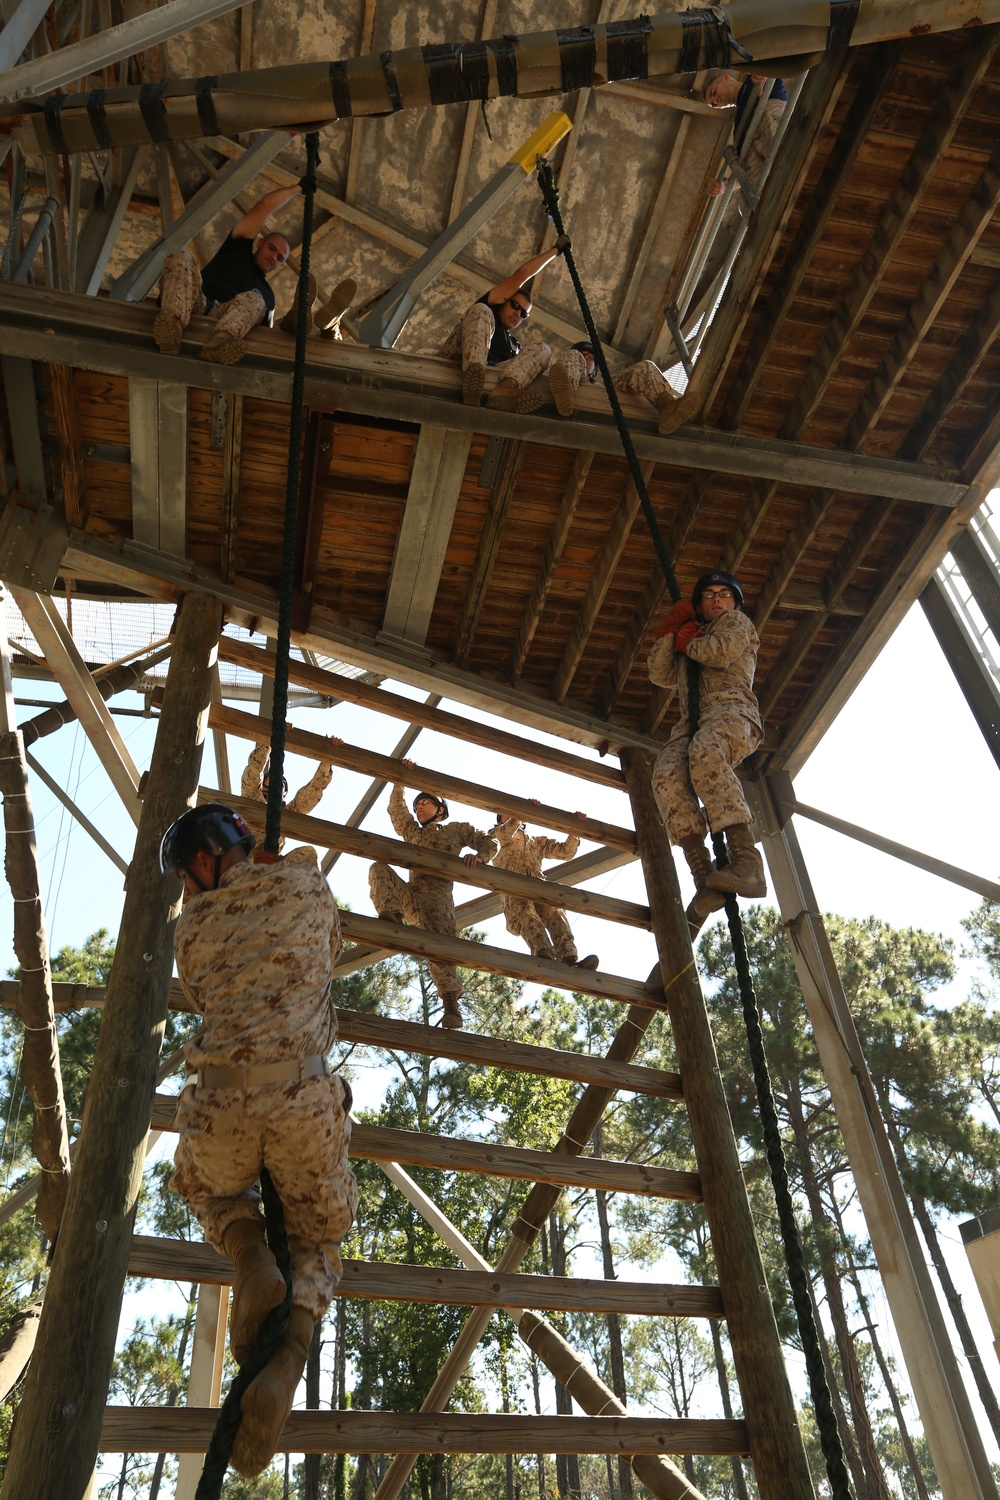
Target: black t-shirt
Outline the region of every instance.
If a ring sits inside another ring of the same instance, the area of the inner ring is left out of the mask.
[[[265,276],[253,258],[254,240],[246,238],[235,238],[230,234],[202,271],[202,288],[210,306],[231,300],[244,291],[257,290],[263,297],[267,313],[267,321],[270,322],[275,306],[274,294]]]
[[[488,292],[477,301],[489,306],[494,315],[495,326],[487,357],[487,365],[495,365],[518,356],[521,351],[521,345],[503,325],[500,320],[499,313],[503,303],[490,304]]]

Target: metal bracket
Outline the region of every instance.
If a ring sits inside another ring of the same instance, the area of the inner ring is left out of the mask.
[[[22,495],[13,494],[0,514],[0,575],[6,583],[25,587],[34,591],[47,592],[54,588],[60,564],[68,542],[68,531],[63,520],[48,502],[36,502]]]

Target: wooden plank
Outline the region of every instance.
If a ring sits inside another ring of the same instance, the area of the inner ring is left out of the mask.
[[[469,433],[450,433],[445,429],[426,425],[421,428],[416,445],[406,503],[394,553],[382,627],[384,633],[420,646],[425,642],[435,602],[472,440]]]
[[[238,535],[240,475],[242,456],[243,422],[243,395],[233,391],[226,396],[222,512],[222,541],[221,570],[223,579],[231,584],[236,576],[237,539]]]
[[[636,485],[630,480],[612,521],[595,572],[590,581],[553,680],[553,696],[562,702],[566,696],[626,545],[633,525],[641,507]],[[643,480],[647,486],[655,465],[646,461],[639,466]]]
[[[722,1297],[718,1287],[518,1274],[344,1259],[342,1280],[333,1295],[355,1299],[492,1307],[529,1308],[543,1311],[616,1312],[622,1315],[724,1317]],[[232,1285],[235,1273],[231,1261],[205,1243],[134,1235],[128,1275],[152,1279]]]
[[[363,118],[359,117],[349,120],[350,142],[347,171],[344,194],[347,202],[352,204],[356,201],[364,123]],[[373,52],[376,8],[376,0],[365,0],[362,18],[358,56],[368,56]]]
[[[88,503],[85,477],[81,460],[81,446],[78,407],[73,386],[74,371],[66,365],[54,363],[49,366],[50,387],[53,409],[55,430],[59,448],[60,474],[67,525],[85,527],[88,519]]]
[[[444,1035],[441,1028],[337,1008],[338,1036],[341,1042],[447,1058],[460,1062],[552,1077],[559,1077],[603,1088],[653,1095],[679,1103],[684,1098],[679,1074],[580,1053],[562,1051],[464,1031]],[[59,1010],[59,985],[55,986],[55,1003]],[[5,981],[2,989],[17,982]]]
[[[624,780],[618,767],[588,761],[564,751],[554,750],[487,725],[466,720],[446,710],[431,708],[387,691],[293,660],[289,665],[289,678],[293,683],[439,732],[453,738],[483,746],[534,764],[545,765],[621,791]],[[267,654],[259,648],[223,637],[219,645],[220,659],[269,675],[273,672],[273,660],[268,664]]]
[[[952,403],[957,400],[1000,334],[1000,283],[998,283],[973,317],[968,329],[957,344],[947,367],[928,396],[899,451],[900,458],[915,459],[926,450],[945,418]],[[975,249],[970,259],[976,260]]]
[[[455,636],[453,655],[456,664],[465,664],[482,612],[508,514],[525,454],[525,443],[511,442],[494,489],[479,537],[472,573]]]
[[[510,680],[516,683],[521,674],[551,588],[555,571],[563,552],[595,454],[581,449],[577,454],[564,490],[554,525],[546,541],[544,556],[512,648]]]
[[[414,788],[431,787],[468,805],[495,813],[500,807],[535,825],[557,830],[612,847],[634,851],[636,842],[633,830],[549,805],[542,804],[522,795],[468,781],[441,771],[332,740],[328,737],[288,726],[286,733],[288,749],[317,759],[326,759],[338,767]],[[253,741],[269,738],[269,720],[214,702],[210,714],[210,726]]]
[[[748,1453],[746,1423],[732,1420],[519,1415],[302,1411],[293,1411],[284,1425],[277,1452],[415,1453],[438,1452],[557,1454],[604,1453],[616,1455],[680,1453],[716,1456],[738,1456]],[[216,1408],[153,1408],[108,1406],[100,1441],[102,1452],[205,1452],[219,1414]]]
[[[625,1193],[694,1203],[702,1201],[698,1173],[631,1163],[505,1146],[492,1142],[442,1137],[353,1123],[350,1158],[524,1181],[547,1183],[564,1189],[569,1187]],[[156,1094],[153,1103],[153,1129],[176,1131],[176,1097]]]
[[[458,857],[426,849],[420,846],[286,810],[282,818],[282,831],[292,839],[342,851],[366,859],[381,860],[404,869],[416,869],[468,885],[475,885],[532,901],[559,905],[563,908],[642,928],[648,924],[648,908],[635,903],[519,874],[479,862],[472,869]],[[235,809],[252,817],[259,816],[260,805],[251,799],[233,796],[228,800]],[[199,795],[201,801],[213,800],[218,796],[214,789],[201,787]]]
[[[340,924],[345,937],[370,944],[381,950],[403,952],[427,959],[456,963],[466,967],[502,974],[513,978],[627,1003],[666,1009],[661,987],[543,959],[486,944],[448,936],[407,924],[368,917],[352,912],[343,912]]]

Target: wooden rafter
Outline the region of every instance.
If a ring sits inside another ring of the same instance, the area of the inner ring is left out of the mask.
[[[466,111],[448,214],[448,224],[454,221],[463,206],[472,152],[480,114],[479,102],[470,102],[466,107]],[[494,31],[498,0],[484,0],[478,34],[480,39],[492,35]]]
[[[504,528],[525,454],[525,443],[510,441],[496,480],[481,533],[464,604],[456,632],[453,657],[457,664],[465,665],[484,606]]]
[[[350,205],[356,201],[364,123],[361,117],[350,120],[350,141],[344,197]],[[364,0],[364,5],[358,51],[359,56],[371,55],[374,48],[374,32],[377,0]]]
[[[510,679],[515,684],[521,674],[551,588],[557,566],[561,558],[594,457],[592,452],[581,450],[576,457],[565,487],[555,522],[546,542],[545,553],[512,648]]]

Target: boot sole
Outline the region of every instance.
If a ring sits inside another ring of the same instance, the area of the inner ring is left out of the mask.
[[[599,957],[596,955],[589,955],[582,959],[578,960],[577,967],[592,971],[597,971],[599,967]]]
[[[471,364],[463,371],[462,390],[463,404],[479,407],[485,384],[485,366],[478,364]]]
[[[246,352],[245,345],[242,339],[232,338],[221,340],[216,343],[209,342],[199,352],[198,357],[207,362],[218,363],[227,366],[234,365],[242,360]]]
[[[253,1478],[263,1472],[273,1458],[294,1399],[294,1390],[286,1400],[277,1401],[272,1391],[266,1387],[257,1387],[258,1376],[244,1394],[241,1404],[242,1419],[233,1444],[230,1464],[242,1477]],[[261,1375],[268,1370],[267,1365]]]
[[[529,414],[538,410],[545,402],[545,396],[536,392],[520,391],[516,394],[506,395],[498,395],[495,391],[487,400],[487,408],[520,414]]]
[[[561,416],[568,417],[574,415],[575,405],[575,390],[567,371],[560,368],[556,368],[549,372],[548,381],[553,400],[557,410]]]
[[[323,330],[330,329],[349,308],[357,292],[357,283],[352,279],[346,279],[337,286],[323,307],[314,314],[315,325]]]
[[[153,326],[153,335],[159,352],[166,355],[174,355],[179,354],[182,344],[183,330],[179,321],[172,315],[161,312],[156,316]]]

